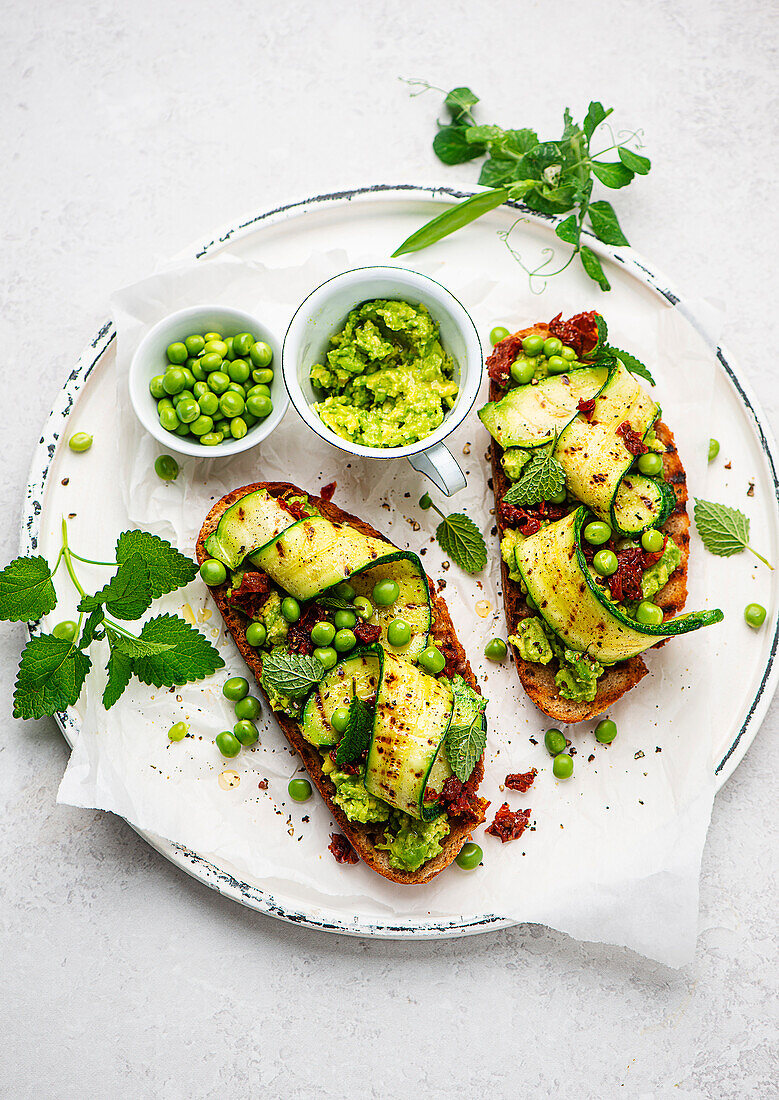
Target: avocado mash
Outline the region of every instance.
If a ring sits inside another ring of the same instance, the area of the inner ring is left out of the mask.
[[[384,842],[377,843],[376,848],[389,852],[389,861],[392,867],[401,870],[416,871],[424,863],[439,854],[442,850],[441,841],[448,835],[450,828],[445,814],[429,822],[414,819],[405,814],[395,812],[392,817],[400,819],[400,826],[395,835],[385,834]]]
[[[554,679],[562,697],[574,701],[593,701],[597,692],[597,681],[604,671],[604,666],[583,654],[564,646],[560,640],[540,617],[535,616],[521,620],[515,634],[509,637],[509,642],[516,647],[523,660],[547,665],[553,656],[557,658],[559,667]]]
[[[367,791],[362,775],[351,775],[333,770],[329,776],[337,790],[332,800],[341,807],[349,820],[366,824],[372,822],[380,822],[388,820],[390,813],[390,806],[381,799],[376,798]]]
[[[281,595],[276,591],[272,591],[262,608],[259,621],[265,625],[267,633],[266,645],[268,648],[282,644],[286,640],[289,628],[288,624],[281,614]]]
[[[376,300],[364,303],[351,311],[342,330],[332,337],[325,363],[312,365],[310,372],[311,385],[324,397],[313,406],[325,425],[340,437],[365,446],[382,448],[408,445],[429,436],[442,422],[445,414],[453,406],[459,386],[453,379],[454,362],[441,345],[439,327],[425,306],[398,300]]]

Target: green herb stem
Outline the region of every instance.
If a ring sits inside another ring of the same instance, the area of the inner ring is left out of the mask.
[[[84,557],[69,549],[69,553],[71,557],[76,559],[83,563],[109,567],[113,568],[117,568],[118,564],[117,562],[112,562],[100,561]]]
[[[753,549],[751,545],[747,544],[746,549],[748,550],[762,562],[773,572],[774,568],[760,553]]]
[[[73,567],[72,560],[72,555],[68,545],[67,521],[63,516],[62,523],[62,554],[64,558],[67,570],[74,586],[76,588],[82,599],[86,597],[86,593],[78,580]]]

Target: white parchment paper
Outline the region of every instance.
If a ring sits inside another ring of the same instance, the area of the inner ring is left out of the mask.
[[[301,806],[288,799],[287,782],[301,768],[270,713],[262,715],[260,744],[226,763],[214,746],[214,734],[233,725],[232,707],[220,696],[223,679],[246,670],[200,580],[156,603],[152,613],[171,609],[197,624],[220,649],[228,666],[211,680],[166,692],[133,683],[109,714],[99,702],[105,675],[98,660],[88,679],[86,718],[59,791],[59,801],[114,811],[142,829],[179,843],[257,883],[292,884],[314,905],[337,905],[348,919],[357,911],[420,918],[489,914],[547,924],[582,939],[625,945],[672,966],[692,958],[697,928],[699,866],[715,789],[706,680],[708,642],[705,630],[648,655],[651,675],[609,712],[620,732],[609,748],[595,743],[592,722],[566,729],[576,748],[574,778],[556,782],[542,740],[549,721],[529,703],[510,664],[496,665],[480,657],[488,638],[505,634],[486,448],[488,439],[474,412],[448,441],[469,479],[451,505],[431,491],[441,507],[467,512],[481,525],[492,554],[484,573],[471,578],[444,561],[433,536],[436,516],[417,507],[420,493],[433,488],[404,461],[356,461],[315,437],[291,409],[275,433],[258,448],[228,460],[184,459],[178,481],[163,484],[153,472],[153,460],[163,449],[139,427],[128,403],[127,374],[132,353],[147,328],[173,309],[204,302],[223,302],[255,312],[281,337],[298,302],[334,272],[382,258],[332,251],[285,270],[231,259],[215,259],[167,269],[115,295],[112,306],[118,331],[116,433],[121,461],[120,485],[129,523],[159,533],[189,554],[210,503],[238,485],[261,480],[290,480],[313,492],[336,479],[335,502],[369,520],[398,545],[419,552],[431,577],[442,582],[454,622],[488,698],[489,737],[483,794],[498,806],[532,807],[534,828],[506,846],[478,829],[473,837],[484,847],[484,865],[473,873],[453,866],[425,887],[404,888],[386,881],[363,866],[340,867],[326,851],[333,822],[318,796]],[[666,420],[674,430],[691,485],[704,492],[713,361],[702,342],[676,311],[649,297],[640,313],[615,296],[604,303],[614,344],[631,349],[651,366]],[[520,279],[505,287],[470,270],[423,261],[414,265],[444,281],[471,312],[484,340],[495,323],[523,324],[561,310],[565,316],[592,306],[592,296],[561,293],[549,309],[550,294],[539,303]],[[694,543],[688,609],[707,607],[704,555]],[[535,785],[525,796],[500,789],[507,772],[539,769]],[[192,737],[171,745],[166,730],[177,720],[189,721]],[[227,768],[240,774],[240,785],[225,791],[218,778]],[[479,618],[474,605],[486,598],[492,610]]]

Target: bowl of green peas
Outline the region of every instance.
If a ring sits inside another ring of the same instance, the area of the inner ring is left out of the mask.
[[[132,405],[143,426],[165,447],[186,455],[208,458],[233,455],[253,447],[267,437],[280,422],[290,402],[280,372],[275,369],[280,357],[276,339],[253,315],[227,306],[202,305],[179,310],[154,325],[140,342],[130,365],[129,384]]]

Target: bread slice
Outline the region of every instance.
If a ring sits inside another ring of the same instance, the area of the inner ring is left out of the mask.
[[[450,833],[442,842],[442,852],[413,872],[400,871],[390,866],[387,852],[375,848],[384,833],[383,823],[365,825],[349,821],[340,807],[333,802],[335,786],[322,770],[322,759],[317,749],[304,738],[297,722],[281,712],[274,715],[289,743],[302,759],[310,776],[339,827],[357,853],[374,871],[395,882],[403,884],[422,884],[431,880],[453,861],[479,822],[461,821],[450,815]],[[452,664],[474,690],[480,689],[456,634],[446,603],[435,592],[431,579],[427,577],[431,598],[432,618],[431,637],[448,655]],[[268,482],[247,485],[231,491],[211,508],[201,529],[196,546],[197,559],[200,564],[209,557],[204,542],[216,528],[223,513],[240,498],[262,488],[275,497],[287,492],[299,494],[304,491],[289,483]],[[261,662],[255,650],[246,643],[245,632],[248,620],[242,613],[228,604],[226,599],[228,583],[210,589],[228,630],[255,678],[263,697],[268,701],[260,681]],[[334,522],[347,523],[365,535],[381,539],[392,545],[386,537],[365,522],[343,510],[328,500],[309,494],[309,498],[324,516]],[[476,765],[472,777],[477,788],[484,777],[483,756]]]
[[[522,686],[535,705],[553,720],[566,724],[588,720],[604,712],[638,683],[649,671],[641,655],[609,667],[599,680],[597,693],[593,702],[578,702],[561,698],[554,676],[559,666],[555,658],[547,665],[524,661],[515,646],[511,648]],[[686,506],[688,497],[685,471],[675,445],[673,433],[661,420],[655,423],[656,434],[667,449],[663,457],[664,477],[674,490],[677,502],[674,510],[662,527],[676,542],[681,552],[681,563],[653,600],[663,609],[665,620],[680,613],[686,603],[690,521]],[[513,634],[521,620],[533,614],[527,606],[518,583],[510,580],[507,564],[501,560],[502,590],[509,634]],[[499,504],[511,484],[501,464],[503,449],[492,439],[490,453],[499,537],[502,533]],[[533,333],[545,338],[551,334],[545,324],[537,324],[514,334],[521,339]],[[499,401],[505,392],[494,382],[490,383],[490,401]]]

